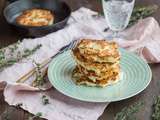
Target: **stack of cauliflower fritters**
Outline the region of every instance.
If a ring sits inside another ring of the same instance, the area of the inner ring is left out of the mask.
[[[94,40],[82,39],[72,51],[77,65],[73,72],[73,80],[79,85],[84,84],[90,86],[95,86],[104,87],[111,84],[115,83],[119,80],[120,72],[120,67],[119,63],[120,59],[120,54],[118,50],[118,45],[114,42],[109,42],[105,40]]]

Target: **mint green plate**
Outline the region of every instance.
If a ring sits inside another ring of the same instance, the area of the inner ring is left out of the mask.
[[[150,68],[146,62],[145,62],[140,58],[134,54],[130,53],[123,49],[120,49],[121,55],[121,63],[120,61],[121,68],[121,77],[119,82],[113,85],[105,87],[106,88],[93,87],[89,87],[81,85],[82,86],[78,86],[73,82],[71,77],[73,69],[74,69],[76,64],[73,58],[72,59],[71,51],[67,51],[62,54],[59,55],[53,59],[49,66],[48,72],[48,76],[51,83],[58,91],[68,96],[79,100],[91,102],[107,102],[118,101],[129,98],[143,91],[149,84],[151,80],[152,74]]]

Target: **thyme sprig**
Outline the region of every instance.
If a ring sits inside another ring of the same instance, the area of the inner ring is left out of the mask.
[[[11,53],[15,52],[18,48],[21,42],[19,40],[18,42],[8,47],[8,49],[9,49]],[[6,49],[7,49],[7,48],[6,47]]]
[[[139,19],[143,19],[147,17],[152,15],[155,11],[157,11],[158,8],[160,8],[156,5],[152,5],[148,6],[136,6],[133,11],[130,21],[128,26],[131,26],[136,23]]]
[[[31,116],[27,119],[29,120],[34,120],[36,118],[40,118],[42,116],[42,112],[38,112],[38,113],[35,114],[37,115]]]
[[[13,107],[9,107],[9,109],[6,109],[0,116],[0,120],[2,119],[3,120],[12,120],[12,115],[14,114],[12,114],[15,110],[15,108]]]
[[[23,105],[23,103],[17,103],[15,107],[18,109],[22,107]]]
[[[43,76],[41,68],[41,64],[37,63],[34,61],[32,62],[35,64],[36,72],[36,79],[33,83],[34,88],[35,87],[39,87],[43,86],[43,85],[45,82],[44,76]]]
[[[153,105],[153,109],[152,120],[160,120],[160,97],[159,95],[156,99],[154,104]]]
[[[139,112],[140,109],[144,106],[143,102],[137,102],[139,103],[135,103],[135,104],[128,107],[123,108],[119,113],[117,113],[114,119],[115,120],[135,120],[136,119],[135,115],[138,111]]]
[[[43,95],[42,97],[42,101],[43,105],[45,105],[49,104],[49,98],[48,100],[47,96]]]
[[[36,52],[36,51],[42,47],[42,45],[40,44],[38,45],[32,49],[31,50],[29,49],[24,50],[24,54],[22,54],[22,58],[25,58],[31,55]]]
[[[10,112],[8,110],[6,111],[1,115],[2,119],[7,120],[11,120]]]
[[[42,45],[40,44],[36,46],[32,49],[26,49],[23,51],[17,51],[19,47],[18,44],[19,46],[19,42],[17,42],[17,43],[13,45],[8,47],[9,53],[6,54],[7,48],[3,49],[0,49],[0,70],[2,70],[7,67],[12,65],[22,60],[22,59],[27,57],[33,54],[39,49],[40,49]]]

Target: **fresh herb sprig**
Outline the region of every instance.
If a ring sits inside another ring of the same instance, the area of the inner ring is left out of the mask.
[[[36,52],[36,51],[42,47],[42,45],[40,44],[38,45],[32,49],[31,50],[29,49],[24,50],[24,54],[22,54],[22,58],[25,58],[31,55]]]
[[[131,26],[136,23],[139,19],[143,19],[147,17],[152,15],[159,7],[156,5],[152,5],[150,6],[136,6],[133,11],[130,21],[128,26]]]
[[[22,107],[23,105],[23,103],[17,103],[15,107],[18,109]]]
[[[16,109],[13,107],[8,107],[10,108],[6,109],[5,110],[0,116],[0,120],[14,120],[12,119],[13,113]]]
[[[8,48],[10,51],[10,53],[14,53],[18,48],[18,46],[19,46],[21,42],[19,41],[9,46]],[[5,50],[7,49],[6,47]]]
[[[160,120],[160,96],[158,96],[155,101],[154,106],[153,104],[153,109],[152,120]]]
[[[2,118],[4,120],[11,120],[11,115],[10,117],[11,111],[10,113],[7,109],[4,113],[3,112],[0,118]]]
[[[31,116],[27,119],[29,120],[35,120],[33,119],[42,117],[42,112],[38,112],[38,113],[35,114],[37,115]]]
[[[42,101],[43,105],[45,105],[49,104],[49,98],[48,100],[47,96],[43,95],[42,97]]]
[[[10,51],[9,53],[10,57],[7,57],[9,56],[5,54],[6,49],[0,49],[0,70],[2,70],[7,67],[12,65],[18,62],[24,58],[25,58],[33,54],[39,49],[40,49],[42,45],[40,44],[35,47],[32,49],[26,49],[23,51],[19,51],[17,52],[19,42],[16,44],[15,44],[7,49],[11,50]],[[17,54],[16,56],[14,55]]]
[[[143,102],[139,102],[135,104],[128,107],[123,108],[119,113],[117,113],[114,119],[115,120],[135,120],[136,119],[135,116],[136,113],[139,112],[140,109],[144,106]]]
[[[32,86],[35,87],[39,87],[43,86],[43,85],[45,82],[44,76],[43,76],[41,68],[41,64],[37,63],[34,61],[32,62],[35,64],[36,72],[36,77],[35,81],[34,81]]]

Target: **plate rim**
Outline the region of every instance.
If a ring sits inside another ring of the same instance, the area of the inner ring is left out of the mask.
[[[118,49],[122,52],[124,52],[130,54],[135,57],[142,61],[146,66],[148,71],[149,76],[147,84],[142,88],[144,89],[142,89],[137,92],[135,92],[135,93],[119,99],[112,100],[108,101],[110,100],[90,100],[83,98],[77,97],[66,93],[62,90],[58,88],[58,87],[54,85],[53,80],[50,79],[52,79],[50,75],[51,73],[52,67],[51,67],[54,62],[54,59],[60,55],[65,54],[67,52],[71,52],[71,50],[68,50],[61,54],[60,54],[54,58],[52,60],[49,65],[48,70],[48,78],[53,87],[58,91],[64,95],[74,99],[77,100],[85,102],[91,102],[98,103],[113,102],[121,101],[135,96],[142,92],[148,87],[151,82],[152,78],[152,71],[148,63],[141,58],[137,55],[134,53],[128,51],[122,48]]]

